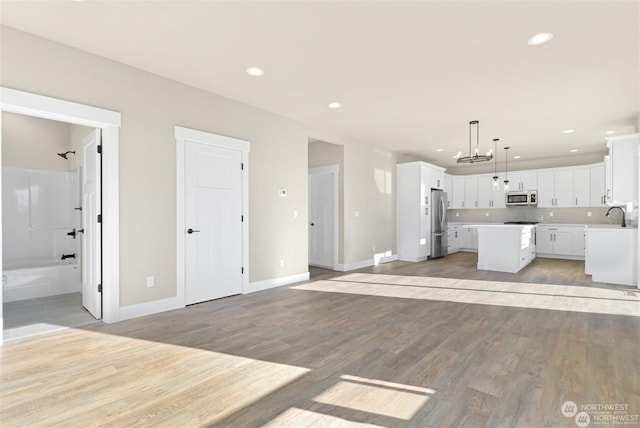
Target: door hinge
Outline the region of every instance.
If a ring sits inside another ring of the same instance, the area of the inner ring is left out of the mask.
[[[98,154],[102,154],[102,145],[98,145],[97,148],[97,152]]]
[[[102,292],[102,284],[98,284],[97,289],[98,287],[98,292]]]
[[[245,221],[244,220],[244,216],[242,214],[241,216],[241,222]]]
[[[97,217],[97,221],[98,223],[102,223],[102,218],[101,214],[98,214]]]
[[[241,170],[245,169],[244,168],[244,163],[241,163]]]
[[[244,267],[241,267],[241,273],[244,274]]]

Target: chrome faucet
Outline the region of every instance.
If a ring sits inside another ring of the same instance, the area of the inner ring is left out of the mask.
[[[608,209],[605,216],[609,216],[611,210],[616,209],[616,208],[621,210],[622,212],[622,223],[621,227],[626,227],[626,221],[625,217],[626,213],[624,208],[619,206],[613,206]]]

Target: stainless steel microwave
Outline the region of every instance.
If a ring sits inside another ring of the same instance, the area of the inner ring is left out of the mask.
[[[537,190],[528,190],[526,191],[512,191],[507,193],[505,197],[506,198],[505,202],[507,206],[537,206]]]

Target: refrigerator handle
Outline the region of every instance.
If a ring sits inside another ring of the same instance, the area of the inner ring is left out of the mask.
[[[446,220],[446,209],[443,198],[440,200],[441,204],[440,208],[441,220],[441,226],[444,227]]]

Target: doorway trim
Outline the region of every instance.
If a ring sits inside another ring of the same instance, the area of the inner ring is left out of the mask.
[[[101,129],[103,149],[102,158],[103,164],[102,203],[103,233],[102,249],[103,277],[102,285],[103,301],[103,322],[112,323],[120,320],[119,291],[119,132],[121,124],[121,114],[117,112],[4,87],[0,87],[0,110],[13,113],[59,121]],[[2,268],[2,233],[0,229],[0,272]],[[3,327],[2,311],[0,307],[0,331]],[[0,287],[0,302],[2,299],[2,291]],[[2,203],[0,187],[0,208]]]
[[[242,280],[242,294],[246,294],[248,290],[249,266],[249,191],[248,182],[249,162],[250,142],[243,140],[188,128],[175,126],[174,130],[176,142],[176,251],[177,258],[176,263],[177,299],[178,305],[185,306],[186,284],[186,272],[185,259],[186,255],[185,242],[185,211],[186,207],[185,194],[185,141],[240,151],[243,168],[241,176],[242,181],[241,192],[242,214],[244,218],[242,225],[242,263],[243,267]]]
[[[338,241],[339,233],[339,215],[338,217],[339,208],[338,203],[339,199],[338,194],[339,188],[338,184],[339,176],[339,164],[330,165],[310,168],[308,170],[308,175],[332,174],[334,207],[333,212],[334,225],[333,236],[333,270],[339,270],[338,257],[338,251],[339,245]]]

